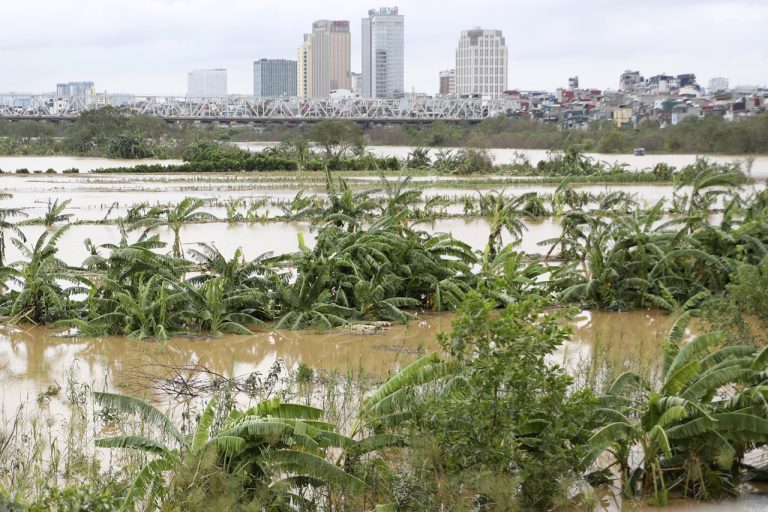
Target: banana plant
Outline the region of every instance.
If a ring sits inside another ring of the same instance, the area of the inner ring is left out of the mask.
[[[768,387],[764,385],[768,363],[768,350],[757,351],[749,346],[721,346],[722,335],[716,331],[700,335],[682,345],[682,340],[692,314],[688,311],[675,323],[664,345],[663,364],[658,382],[650,382],[631,371],[620,375],[601,398],[595,419],[602,425],[589,440],[592,449],[585,461],[586,467],[607,449],[619,466],[624,492],[628,497],[639,493],[645,496],[651,495],[661,505],[667,504],[671,490],[702,499],[715,499],[735,493],[745,450],[768,443]],[[640,461],[632,461],[630,455],[636,447],[641,455]]]
[[[33,246],[29,247],[20,240],[15,238],[11,241],[26,259],[14,262],[8,266],[0,268],[0,279],[16,288],[7,295],[11,300],[9,311],[13,321],[48,322],[68,317],[72,304],[71,298],[75,295],[87,293],[92,284],[89,279],[71,270],[64,262],[57,258],[57,245],[60,239],[66,232],[70,225],[66,225],[53,232],[44,231]]]
[[[14,217],[25,217],[28,215],[20,209],[16,208],[0,208],[0,267],[4,265],[6,244],[5,241],[6,230],[12,233],[23,242],[26,242],[25,235],[15,223],[7,219]],[[0,193],[0,200],[13,198],[11,194]]]
[[[218,454],[219,468],[244,480],[251,498],[269,496],[276,510],[287,510],[290,503],[307,505],[307,500],[300,491],[307,486],[322,488],[336,486],[352,493],[365,489],[365,482],[336,466],[326,458],[330,450],[351,449],[356,445],[355,441],[336,432],[332,425],[321,420],[323,410],[308,406],[281,402],[277,399],[264,401],[245,411],[233,410],[227,418],[220,418],[221,407],[217,396],[212,397],[205,408],[194,431],[189,434],[183,434],[170,417],[139,398],[109,393],[95,393],[95,399],[105,409],[138,416],[146,426],[153,428],[157,435],[120,435],[96,439],[96,447],[138,450],[150,458],[134,478],[121,504],[121,510],[161,510],[168,504],[183,501],[185,489],[174,489],[174,473],[181,470],[185,461],[201,457],[209,449]],[[198,472],[190,477],[193,482],[203,483],[207,475]]]

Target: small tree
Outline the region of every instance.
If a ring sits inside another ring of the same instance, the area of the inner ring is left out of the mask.
[[[360,144],[362,137],[362,131],[358,125],[351,121],[342,121],[334,120],[332,121],[322,121],[315,125],[310,131],[310,139],[322,147],[327,158],[343,156],[350,147]]]

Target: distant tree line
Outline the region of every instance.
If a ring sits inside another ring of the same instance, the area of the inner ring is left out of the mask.
[[[636,129],[618,129],[612,121],[594,122],[586,129],[561,129],[556,125],[500,116],[488,119],[478,124],[436,122],[423,126],[398,125],[362,127],[350,121],[325,121],[310,125],[231,126],[227,127],[189,123],[168,123],[159,118],[135,114],[125,109],[107,107],[86,111],[73,123],[53,123],[26,120],[18,121],[0,120],[0,155],[48,155],[65,154],[135,159],[146,158],[179,158],[190,145],[201,140],[222,142],[239,141],[291,142],[308,151],[310,142],[322,150],[322,156],[329,159],[347,152],[360,155],[368,144],[437,147],[507,148],[563,150],[577,143],[583,150],[605,153],[626,153],[639,146],[650,152],[744,154],[768,154],[768,114],[734,122],[712,117],[701,119],[689,118],[674,126],[660,129],[658,123],[645,122]]]

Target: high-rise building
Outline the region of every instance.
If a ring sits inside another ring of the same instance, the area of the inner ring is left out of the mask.
[[[308,98],[312,96],[312,47],[311,42],[312,38],[311,34],[304,34],[303,39],[303,43],[298,47],[297,54],[297,71],[296,75],[297,79],[297,95],[301,98]]]
[[[641,76],[639,71],[626,70],[625,72],[620,75],[619,91],[629,92],[634,91],[636,87],[644,83],[644,78]]]
[[[456,92],[455,84],[456,76],[456,71],[457,70],[453,69],[448,70],[440,71],[439,76],[439,95],[445,97],[450,97],[455,96]]]
[[[292,97],[297,95],[297,61],[282,59],[268,59],[264,58],[253,62],[253,93],[255,97],[271,97],[290,96]]]
[[[313,23],[313,29],[311,39],[312,67],[312,97],[329,97],[331,91],[340,89],[351,90],[351,39],[349,21],[345,20],[318,20]]]
[[[402,97],[404,93],[404,16],[400,15],[397,7],[388,8],[372,9],[368,11],[368,17],[362,19],[362,96],[372,98]]]
[[[187,96],[193,98],[222,98],[227,96],[227,73],[226,69],[206,69],[202,70],[195,70],[188,73],[188,79]]]
[[[79,82],[58,83],[56,87],[57,97],[83,97],[89,94],[95,94],[95,86],[93,81],[81,81]]]
[[[507,86],[508,51],[505,44],[505,40],[500,30],[489,30],[476,27],[470,30],[462,31],[456,53],[456,95],[461,96],[488,96],[494,98],[501,97]]]
[[[727,78],[720,77],[716,77],[709,80],[707,90],[707,94],[715,94],[720,92],[729,91],[729,82]]]

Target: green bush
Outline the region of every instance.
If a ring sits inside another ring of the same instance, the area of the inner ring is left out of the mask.
[[[414,458],[423,460],[421,470],[426,470],[434,478],[444,478],[458,489],[462,484],[473,490],[481,501],[496,503],[488,510],[504,510],[514,502],[520,510],[551,510],[561,498],[566,499],[568,485],[579,477],[579,461],[584,454],[583,445],[589,433],[583,429],[592,410],[593,398],[589,392],[574,392],[571,388],[572,380],[564,370],[546,360],[566,338],[568,331],[561,326],[564,313],[545,314],[540,303],[530,300],[508,306],[496,314],[493,301],[485,301],[478,295],[470,295],[462,306],[451,335],[440,337],[441,344],[451,355],[453,391],[439,392],[426,398],[418,410],[412,437],[425,451]],[[504,480],[503,486],[485,484]]]
[[[744,263],[739,265],[736,273],[733,277],[733,282],[727,286],[730,295],[738,306],[744,311],[749,314],[754,315],[764,322],[768,324],[768,256],[765,256],[762,260],[759,265],[752,265]]]

